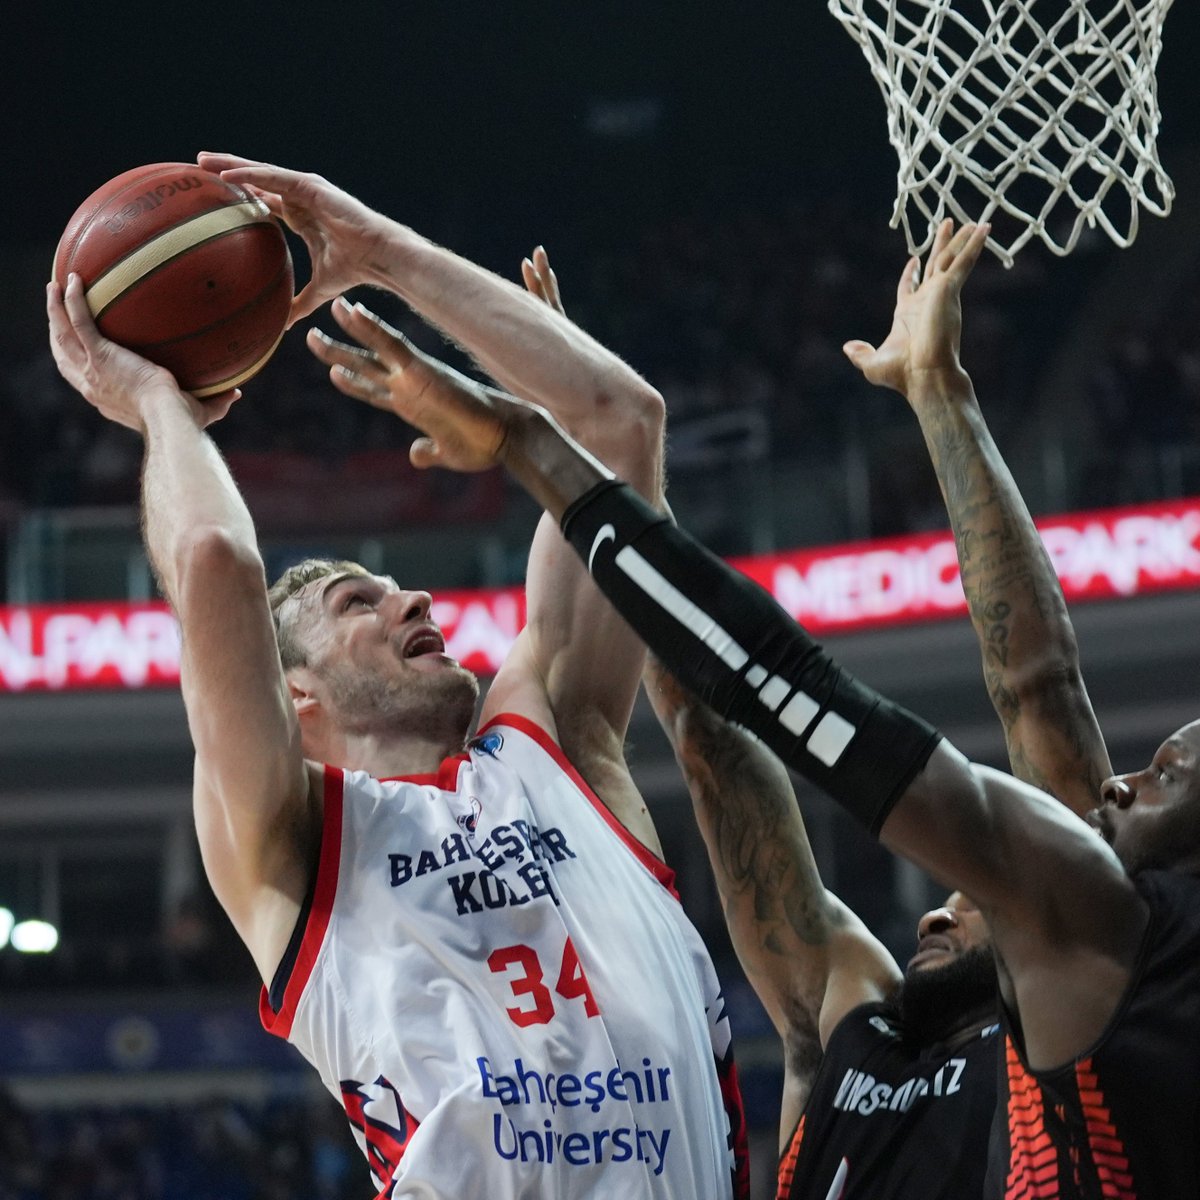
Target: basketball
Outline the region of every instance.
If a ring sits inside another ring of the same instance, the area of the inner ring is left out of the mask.
[[[54,279],[63,286],[72,270],[81,276],[90,309],[103,335],[171,371],[181,387],[199,397],[215,395],[246,382],[267,363],[282,336],[289,315],[293,289],[292,261],[282,229],[259,198],[190,163],[156,163],[124,172],[94,192],[74,213],[59,243],[54,260]]]

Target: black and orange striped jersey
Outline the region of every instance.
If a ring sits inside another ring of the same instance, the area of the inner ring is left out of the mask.
[[[994,1128],[986,1194],[989,1200],[1175,1200],[1200,1196],[1200,880],[1174,872],[1146,871],[1133,880],[1150,907],[1150,921],[1126,992],[1106,1030],[1086,1055],[1058,1070],[1031,1071],[1024,1058],[1018,1024],[1006,1017],[1004,1061],[1001,1073],[1002,1103]]]
[[[965,1200],[982,1195],[989,1134],[995,1109],[999,1024],[991,1024],[951,1047],[914,1044],[904,1038],[893,1010],[885,1004],[866,1004],[851,1011],[832,1032],[805,1111],[780,1162],[777,1200]]]

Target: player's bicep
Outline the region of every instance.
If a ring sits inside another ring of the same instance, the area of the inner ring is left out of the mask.
[[[1015,973],[1019,966],[1013,955],[1057,954],[1066,946],[1132,960],[1145,918],[1132,883],[1113,851],[1090,828],[1051,797],[1003,773],[970,763],[943,741],[881,826],[881,840],[946,885],[969,894],[988,920],[1000,952]]]
[[[231,848],[240,867],[253,871],[256,857],[287,811],[305,805],[308,789],[298,726],[277,651],[261,563],[255,554],[218,536],[196,547],[180,576],[177,604],[183,629],[182,688],[203,787],[199,803],[219,809],[220,825],[231,833]]]
[[[543,516],[534,535],[526,577],[527,625],[493,686],[501,697],[527,696],[526,705],[541,696],[557,724],[577,728],[581,718],[601,724],[597,737],[623,736],[631,713],[644,660],[644,646],[594,584],[551,518]],[[489,696],[486,711],[498,711],[503,706]]]

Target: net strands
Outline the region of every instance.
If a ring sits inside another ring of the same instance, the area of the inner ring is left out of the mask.
[[[1058,256],[1072,252],[1085,228],[1100,227],[1118,246],[1126,247],[1136,238],[1140,208],[1160,217],[1168,215],[1175,191],[1158,158],[1156,143],[1160,122],[1155,74],[1169,0],[828,0],[828,8],[860,45],[887,105],[889,137],[899,157],[897,198],[890,225],[903,227],[911,253],[927,250],[941,218],[994,223],[988,245],[1006,265],[1035,236]]]

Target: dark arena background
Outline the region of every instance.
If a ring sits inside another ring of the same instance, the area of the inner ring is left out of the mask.
[[[889,225],[896,170],[881,99],[858,50],[820,3],[440,3],[87,5],[10,5],[1,42],[3,185],[0,202],[0,1104],[0,1200],[341,1200],[373,1194],[341,1114],[297,1055],[258,1027],[254,968],[205,885],[190,818],[190,746],[172,670],[178,655],[139,542],[136,511],[139,440],[102,420],[57,377],[46,343],[43,287],[61,228],[86,194],[126,168],[218,149],[317,171],[420,232],[512,279],[535,244],[548,247],[570,316],[637,367],[667,397],[671,500],[679,520],[725,556],[741,557],[863,677],[940,725],[970,756],[1003,766],[1004,742],[983,688],[974,635],[946,577],[946,519],[915,421],[900,397],[868,388],[840,355],[844,340],[885,334],[906,247]],[[1195,715],[1200,662],[1200,122],[1194,101],[1198,14],[1183,0],[1168,15],[1159,73],[1163,161],[1178,190],[1169,219],[1147,218],[1129,251],[1091,233],[1066,260],[1030,245],[1008,272],[987,256],[966,288],[964,358],[999,443],[1052,542],[1073,607],[1086,678],[1117,770],[1140,768],[1164,735]],[[295,330],[216,435],[255,513],[270,574],[311,551],[339,552],[434,592],[459,652],[485,671],[506,646],[534,510],[501,476],[416,476],[407,466],[405,429],[334,394]],[[772,1195],[781,1072],[780,1045],[734,959],[682,779],[647,706],[639,702],[628,748],[690,913],[712,949],[729,999],[753,1140],[756,1197]],[[892,860],[822,797],[797,784],[824,878],[905,962],[917,919],[942,893],[920,873]],[[384,311],[428,349],[455,353],[394,304]]]

